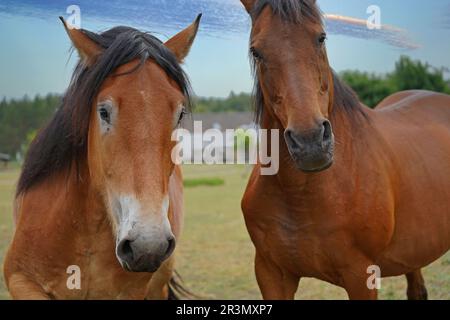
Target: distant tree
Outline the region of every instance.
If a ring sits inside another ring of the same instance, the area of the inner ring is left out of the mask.
[[[31,130],[26,136],[26,137],[23,144],[22,143],[21,149],[20,151],[22,155],[25,155],[27,152],[32,142],[35,138],[37,134],[38,131],[36,130]]]
[[[13,156],[22,151],[22,147],[26,143],[30,133],[35,132],[47,123],[59,105],[60,97],[56,95],[49,95],[42,97],[37,96],[32,100],[26,96],[20,100],[14,99],[8,101],[4,98],[0,103],[0,152],[6,153]]]
[[[396,64],[394,72],[390,76],[395,83],[398,90],[421,89],[439,92],[447,92],[449,88],[444,76],[444,68],[435,68],[428,64],[420,61],[414,61],[410,58],[406,56],[402,56]]]
[[[396,91],[396,87],[389,77],[373,74],[357,71],[345,71],[341,73],[342,79],[356,92],[363,103],[368,106],[372,108],[374,107],[385,98]]]
[[[445,93],[450,94],[450,83],[445,79],[444,75],[446,68],[435,68],[426,63],[419,61],[415,61],[406,56],[401,56],[399,60],[396,64],[393,72],[383,75],[379,75],[356,71],[345,71],[340,74],[343,80],[355,90],[362,102],[370,107],[374,107],[386,97],[396,92],[406,90],[419,89]]]
[[[195,102],[195,111],[198,112],[242,112],[251,110],[251,95],[247,93],[243,93],[237,94],[232,91],[227,98],[197,98]]]

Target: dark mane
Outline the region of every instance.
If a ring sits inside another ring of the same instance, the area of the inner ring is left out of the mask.
[[[26,191],[39,182],[53,174],[74,165],[79,166],[82,160],[86,159],[89,124],[92,104],[102,84],[108,76],[112,75],[118,67],[136,59],[140,60],[138,67],[126,73],[128,74],[135,71],[149,59],[153,60],[177,83],[189,102],[187,107],[190,108],[190,85],[187,77],[173,54],[163,44],[159,39],[147,33],[128,27],[119,26],[99,34],[85,30],[81,31],[105,50],[98,58],[94,65],[87,67],[81,61],[77,64],[68,89],[65,94],[60,105],[53,118],[45,128],[40,131],[30,147],[25,160],[22,173],[19,180],[16,193],[18,195]],[[117,74],[113,76],[122,76]]]
[[[322,23],[322,14],[314,0],[257,0],[251,14],[254,19],[258,17],[266,6],[270,6],[273,12],[277,15],[281,17],[285,20],[295,23],[301,23],[304,19],[308,19],[312,21]]]
[[[340,79],[338,75],[333,71],[333,82],[334,86],[333,95],[333,111],[331,116],[335,116],[338,112],[344,111],[350,120],[353,120],[353,122],[357,122],[358,119],[368,119],[365,107],[363,107],[356,92],[348,85]]]
[[[314,0],[258,0],[255,5],[251,13],[253,20],[258,17],[266,6],[270,6],[275,14],[280,16],[286,21],[294,23],[302,23],[305,19],[310,21],[322,23],[322,15]],[[330,71],[333,73],[334,91],[334,96],[333,115],[342,110],[346,112],[351,119],[355,120],[360,116],[367,117],[364,109],[361,105],[356,93],[338,77],[334,71]],[[261,124],[262,117],[264,109],[264,100],[256,70],[256,63],[255,59],[251,58],[252,68],[254,79],[254,99],[255,121],[257,124]]]

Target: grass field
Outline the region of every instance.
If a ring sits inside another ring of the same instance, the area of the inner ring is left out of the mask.
[[[215,299],[259,299],[260,295],[253,272],[253,262],[254,250],[246,230],[240,208],[240,200],[251,168],[243,166],[186,166],[184,170],[185,177],[193,187],[185,188],[185,201],[186,215],[184,231],[178,247],[178,270],[190,290],[204,298]],[[0,172],[0,265],[13,232],[12,215],[12,202],[14,186],[19,172],[17,168]],[[431,299],[450,299],[450,252],[448,254],[425,269],[424,274]],[[346,293],[341,289],[313,279],[302,279],[297,296],[300,299],[346,299]],[[406,283],[404,277],[382,280],[381,299],[405,299]],[[1,275],[0,280],[0,299],[7,299],[8,295]],[[199,184],[191,182],[196,180],[203,181],[223,181],[224,183]]]

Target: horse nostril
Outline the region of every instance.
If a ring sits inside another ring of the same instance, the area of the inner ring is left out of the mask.
[[[133,259],[133,250],[131,245],[132,241],[125,239],[126,240],[122,240],[118,245],[117,249],[118,255],[123,259],[128,261]]]
[[[165,253],[165,257],[171,256],[170,255],[174,250],[176,243],[175,238],[172,237],[168,239],[168,246]]]
[[[332,138],[332,128],[330,122],[327,120],[323,122],[324,131],[323,132],[323,141],[326,142],[330,141]]]
[[[297,142],[294,138],[293,135],[293,131],[289,129],[288,128],[285,132],[285,137],[288,144],[288,146],[293,147],[299,144]]]

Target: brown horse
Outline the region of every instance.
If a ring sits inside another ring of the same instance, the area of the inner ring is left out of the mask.
[[[283,130],[285,136],[280,138],[280,170],[276,176],[260,176],[260,164],[255,167],[242,202],[247,227],[256,248],[255,269],[258,283],[264,299],[293,299],[301,277],[312,277],[343,287],[351,299],[377,299],[377,293],[370,280],[372,270],[379,268],[382,277],[406,275],[408,282],[408,299],[422,299],[428,297],[420,270],[447,252],[450,247],[450,96],[424,91],[402,92],[387,98],[376,111],[362,106],[354,93],[335,76],[328,63],[321,14],[314,0],[241,0],[252,18],[251,47],[256,77],[256,93],[257,115],[262,128]]]
[[[172,297],[174,272],[173,251],[182,226],[182,178],[180,168],[174,165],[171,159],[171,151],[174,145],[170,137],[190,105],[189,82],[180,65],[188,53],[199,27],[200,15],[192,25],[169,40],[164,44],[151,35],[128,27],[116,27],[100,34],[72,28],[65,23],[66,30],[81,58],[61,106],[48,126],[40,132],[30,147],[18,185],[15,206],[16,231],[5,260],[4,273],[11,296],[17,299],[166,299]]]

